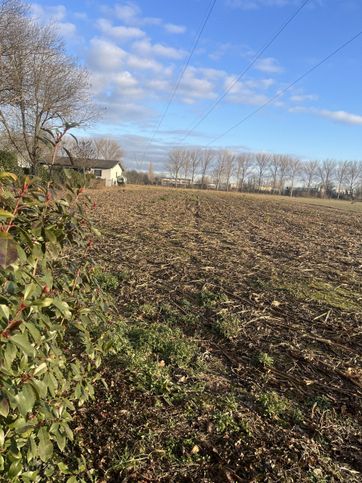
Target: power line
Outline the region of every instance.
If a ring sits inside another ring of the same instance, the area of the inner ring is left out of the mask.
[[[144,156],[147,149],[151,144],[154,139],[164,120],[167,114],[172,103],[186,71],[190,63],[192,57],[196,49],[198,44],[207,24],[216,4],[216,0],[212,0],[208,10],[206,16],[203,21],[200,29],[198,33],[195,38],[194,42],[188,57],[181,71],[167,104],[164,110],[154,131],[150,140],[145,149],[143,156]]]
[[[274,42],[281,34],[286,28],[297,16],[302,10],[311,0],[305,0],[298,8],[284,23],[279,29],[272,37],[257,53],[244,70],[242,70],[238,76],[229,86],[224,92],[212,105],[201,117],[188,131],[185,135],[180,142],[185,141],[191,134],[210,114],[220,103],[227,95],[231,90],[244,76],[255,64],[263,54]]]
[[[334,56],[355,40],[362,35],[362,29],[361,31],[345,42],[341,45],[319,62],[313,66],[291,83],[287,87],[283,89],[270,99],[253,111],[247,115],[242,119],[224,132],[220,135],[214,138],[207,146],[208,147],[218,140],[222,138],[241,125],[253,116],[272,103],[281,97],[289,90],[299,82]]]

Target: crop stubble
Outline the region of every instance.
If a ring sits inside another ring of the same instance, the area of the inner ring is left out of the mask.
[[[105,234],[95,248],[96,259],[109,270],[127,276],[120,286],[117,301],[119,312],[130,320],[137,316],[138,308],[147,304],[155,307],[154,321],[162,321],[162,307],[169,305],[182,315],[194,314],[198,323],[179,324],[184,334],[197,344],[201,353],[212,362],[202,378],[210,398],[236,391],[240,414],[248,421],[252,435],[241,442],[233,437],[220,440],[207,430],[207,415],[199,413],[197,425],[191,427],[202,453],[209,456],[197,464],[175,468],[151,458],[137,470],[123,471],[122,476],[130,481],[267,481],[321,481],[325,477],[332,481],[362,481],[362,438],[360,430],[362,384],[361,353],[362,279],[361,214],[274,200],[231,194],[162,189],[129,188],[91,192],[96,204],[95,220]],[[269,399],[262,395],[275,393],[289,401],[302,415],[282,425],[278,413],[266,416],[261,402]],[[168,413],[183,420],[176,410],[165,403]],[[215,325],[221,316],[225,321],[223,330],[216,330]],[[273,363],[263,364],[260,360],[262,354],[270,356]],[[129,425],[142,423],[130,419]]]

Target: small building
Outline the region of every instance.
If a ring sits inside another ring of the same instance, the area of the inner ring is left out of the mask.
[[[191,184],[191,179],[185,178],[176,178],[178,179],[171,177],[173,178],[161,178],[160,182],[162,186],[179,186],[177,187],[186,186],[190,186]]]
[[[72,160],[68,157],[57,157],[53,166],[60,168],[72,169],[80,172],[91,173],[98,179],[104,180],[106,186],[113,186],[119,184],[123,184],[126,182],[125,171],[120,160],[89,159],[72,158]],[[50,160],[40,162],[41,165],[49,166],[52,164]]]

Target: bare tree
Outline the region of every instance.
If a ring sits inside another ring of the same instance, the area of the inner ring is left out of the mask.
[[[290,181],[289,194],[291,196],[293,196],[295,181],[301,169],[301,164],[299,159],[291,157],[289,157],[288,170],[288,177]]]
[[[269,168],[270,176],[271,174],[272,186],[273,190],[276,190],[277,188],[278,179],[280,167],[280,159],[281,155],[277,154],[273,154],[270,159]]]
[[[15,0],[2,0],[0,3],[0,105],[7,104],[16,101],[16,94],[14,91],[14,72],[8,67],[13,61],[12,57],[15,48],[23,51],[27,48],[28,40],[28,34],[26,14],[27,14],[27,7],[22,2]],[[22,58],[23,62],[25,62],[25,58]]]
[[[190,152],[186,150],[183,150],[183,156],[182,169],[182,173],[184,178],[188,178],[189,177],[190,167]]]
[[[287,178],[290,167],[290,160],[291,158],[287,155],[280,155],[279,160],[279,167],[278,180],[279,194],[283,193],[286,177]]]
[[[260,191],[260,189],[264,181],[264,176],[269,166],[271,156],[269,154],[265,153],[256,153],[255,156],[255,163],[257,171],[257,186]]]
[[[151,162],[149,162],[148,170],[148,174],[147,174],[149,182],[152,183],[154,182],[155,178],[153,167],[153,163]]]
[[[240,153],[236,158],[236,169],[235,174],[237,181],[237,186],[239,191],[243,191],[245,183],[250,173],[250,169],[252,164],[252,153]]]
[[[305,185],[308,191],[310,190],[317,177],[319,163],[315,160],[311,160],[304,162],[302,166],[302,174]]]
[[[200,164],[201,184],[202,188],[205,188],[206,182],[206,178],[209,172],[209,170],[211,166],[214,159],[214,152],[215,151],[206,149],[201,152],[200,159]]]
[[[324,197],[329,195],[333,187],[333,183],[335,172],[336,164],[335,160],[327,159],[318,164],[318,173],[321,185],[321,196]]]
[[[220,188],[224,183],[226,191],[228,191],[230,187],[230,180],[232,176],[234,168],[235,156],[234,154],[227,150],[220,150],[217,155],[215,164],[214,169],[214,174],[216,189],[220,189]]]
[[[96,153],[96,157],[99,159],[114,160],[122,160],[123,156],[124,156],[124,152],[120,144],[116,140],[107,138],[101,138],[97,139],[94,139],[94,145]]]
[[[1,50],[1,77],[0,126],[7,137],[12,148],[32,166],[36,166],[40,159],[42,140],[47,129],[51,129],[57,126],[77,126],[89,120],[93,114],[90,109],[88,75],[86,71],[78,66],[75,61],[65,54],[63,43],[54,31],[54,26],[41,26],[21,13],[8,14],[6,20],[7,24],[5,29],[0,24]]]
[[[61,149],[60,154],[64,156],[70,156],[71,161],[75,159],[77,160],[77,165],[82,167],[82,168],[86,169],[89,164],[89,160],[97,158],[95,145],[93,139],[89,138],[81,138],[76,141],[72,138],[65,138],[61,145]]]
[[[346,186],[347,180],[347,176],[350,163],[349,161],[342,161],[337,164],[336,171],[337,191],[337,197],[339,200],[341,192],[343,186]]]
[[[167,165],[167,168],[171,176],[175,179],[175,183],[176,187],[177,187],[180,176],[181,171],[184,165],[184,161],[185,153],[183,149],[174,149],[169,153],[169,157]]]
[[[194,182],[196,174],[201,162],[200,151],[195,149],[190,151],[189,152],[189,164],[191,176],[191,183],[194,184]]]
[[[355,192],[355,191],[362,178],[362,162],[360,161],[351,161],[353,162],[349,162],[346,178],[347,183],[350,195],[353,201],[354,198]]]
[[[220,189],[225,168],[225,158],[223,154],[223,151],[219,151],[216,157],[213,171],[213,175],[217,191],[219,189]]]

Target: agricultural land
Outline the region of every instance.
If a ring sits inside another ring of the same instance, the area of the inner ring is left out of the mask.
[[[92,216],[104,235],[94,246],[92,255],[105,273],[104,283],[114,293],[119,321],[119,355],[110,357],[103,369],[104,383],[97,382],[95,401],[79,410],[76,429],[95,469],[108,481],[192,481],[211,482],[268,481],[353,482],[362,481],[362,435],[361,431],[362,361],[361,354],[362,280],[361,205],[344,202],[290,201],[286,198],[161,188],[129,187],[90,192],[95,207]]]

